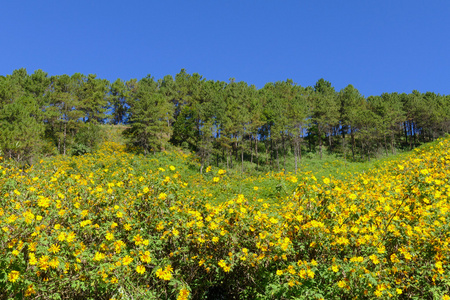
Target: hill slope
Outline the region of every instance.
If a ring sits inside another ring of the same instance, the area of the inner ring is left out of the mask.
[[[450,139],[446,138],[395,159],[381,163],[371,170],[342,179],[331,177],[317,178],[310,172],[296,174],[270,173],[256,177],[243,178],[236,174],[213,168],[204,175],[198,174],[194,157],[175,151],[145,157],[126,153],[121,145],[107,142],[98,152],[78,157],[59,157],[45,161],[23,172],[17,169],[3,167],[0,171],[0,270],[0,299],[16,296],[73,298],[118,299],[173,299],[230,297],[255,299],[299,299],[408,298],[433,299],[450,293],[448,264],[450,236],[449,215]]]

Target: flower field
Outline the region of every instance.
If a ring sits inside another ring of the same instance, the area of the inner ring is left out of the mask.
[[[59,157],[46,160],[24,171],[3,164],[0,170],[0,299],[204,299],[450,299],[449,261],[450,257],[450,183],[450,139],[446,138],[418,149],[397,159],[382,163],[372,170],[340,180],[330,177],[316,178],[313,173],[290,174],[274,173],[243,179],[220,169],[208,167],[203,176],[191,169],[194,157],[175,151],[147,157],[127,153],[122,145],[107,142],[99,152],[77,157]]]

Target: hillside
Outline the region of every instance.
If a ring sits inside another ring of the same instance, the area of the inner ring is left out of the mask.
[[[349,299],[394,298],[446,299],[450,293],[448,261],[450,240],[449,217],[450,138],[446,138],[423,146],[409,153],[374,163],[372,168],[345,176],[342,165],[324,166],[327,171],[339,169],[340,177],[319,175],[309,170],[297,174],[271,173],[243,177],[239,172],[210,167],[201,175],[195,157],[177,150],[145,156],[126,153],[122,144],[107,142],[96,152],[76,157],[60,156],[44,160],[25,171],[4,165],[0,171],[0,299],[19,297],[59,299],[203,299],[233,298],[238,299]]]

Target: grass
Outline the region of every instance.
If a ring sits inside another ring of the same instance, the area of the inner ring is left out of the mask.
[[[166,168],[171,165],[175,165],[184,175],[186,181],[190,183],[198,195],[202,195],[217,203],[225,201],[233,195],[242,194],[255,198],[271,199],[272,202],[278,202],[291,195],[295,190],[297,184],[293,178],[301,179],[306,176],[313,176],[320,181],[324,178],[332,178],[340,180],[349,180],[362,173],[378,168],[387,162],[400,159],[409,151],[399,151],[394,155],[379,154],[379,158],[368,161],[352,161],[336,154],[324,151],[322,160],[317,152],[304,152],[302,158],[298,163],[297,173],[294,172],[294,157],[289,152],[286,158],[286,172],[282,168],[285,159],[280,155],[279,163],[280,171],[276,168],[277,164],[275,159],[272,163],[275,168],[265,165],[258,166],[254,163],[244,160],[244,173],[242,173],[242,166],[240,160],[234,160],[233,167],[227,169],[226,162],[211,161],[213,171],[200,173],[200,165],[195,155],[175,147],[170,151],[158,153],[147,156],[140,155],[134,156],[136,172],[145,172],[145,168],[149,168],[151,164],[157,163],[160,167]],[[102,129],[106,140],[124,145],[126,141],[122,133],[128,126],[122,125],[103,125]],[[221,180],[222,189],[218,192],[214,185],[213,180],[220,168],[226,170],[226,180]],[[260,161],[267,161],[266,153],[260,153],[259,157]],[[180,157],[189,157],[181,160]],[[256,187],[259,192],[254,192]],[[178,152],[178,156],[173,154]]]

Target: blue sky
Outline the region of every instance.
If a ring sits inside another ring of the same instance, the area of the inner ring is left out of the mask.
[[[0,13],[0,75],[11,74],[13,70],[23,67],[30,73],[37,69],[42,69],[51,75],[81,73],[94,74],[107,80],[141,78],[149,74],[159,79],[168,74],[175,76],[183,67],[190,73],[199,73],[207,79],[227,81],[231,78],[261,87],[266,83],[290,78],[301,86],[314,85],[319,78],[329,80],[337,91],[352,83],[364,96],[378,95],[384,92],[410,92],[414,89],[424,92],[431,91],[442,94],[450,94],[450,1],[387,0],[373,1],[334,0],[320,1],[217,0],[163,1],[102,1],[47,1],[3,1]]]

